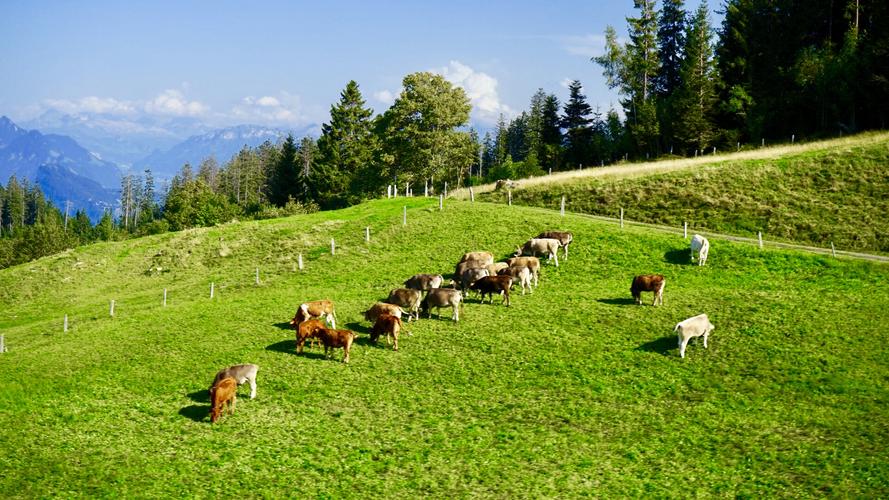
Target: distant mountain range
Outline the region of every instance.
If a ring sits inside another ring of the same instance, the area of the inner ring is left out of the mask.
[[[290,131],[254,125],[243,125],[208,131],[205,126],[192,119],[172,119],[165,122],[136,122],[95,114],[69,115],[52,111],[26,123],[30,126],[41,125],[41,131],[20,127],[6,117],[0,117],[0,184],[5,185],[11,175],[36,183],[56,206],[63,209],[67,201],[73,210],[84,209],[93,221],[98,220],[106,209],[117,207],[121,176],[129,171],[139,174],[149,167],[157,180],[171,179],[187,162],[196,169],[203,160],[212,156],[223,165],[245,146],[256,147],[267,141],[276,143],[291,133],[297,138],[318,133],[319,127],[314,125]],[[184,135],[190,131],[199,133]]]

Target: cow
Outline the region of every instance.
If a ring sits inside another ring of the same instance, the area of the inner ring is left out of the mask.
[[[498,274],[501,270],[510,267],[506,262],[496,262],[485,266],[488,271],[489,275],[493,276]]]
[[[469,252],[464,254],[459,262],[474,261],[479,261],[485,264],[492,264],[494,261],[494,257],[491,252],[483,251],[478,251],[474,252]]]
[[[318,341],[317,333],[319,329],[326,327],[323,322],[317,319],[312,319],[299,323],[296,329],[296,342],[298,355],[303,353],[303,349],[306,339],[313,339]]]
[[[691,258],[691,262],[695,262],[695,254],[698,253],[698,266],[704,266],[708,256],[709,248],[709,243],[707,239],[701,235],[695,234],[692,238],[690,245]]]
[[[525,255],[535,256],[540,255],[546,255],[549,260],[553,260],[557,268],[558,266],[558,250],[560,246],[559,240],[548,238],[536,239],[538,238],[532,238],[525,243],[522,247],[517,247],[514,257]]]
[[[374,323],[381,314],[389,314],[397,317],[400,319],[403,315],[407,314],[401,307],[388,303],[378,302],[362,313],[366,320]]]
[[[453,277],[453,281],[460,281],[464,272],[468,269],[485,268],[488,264],[484,262],[475,260],[471,260],[467,261],[464,261],[457,264]]]
[[[325,357],[329,358],[332,357],[333,349],[338,348],[343,348],[344,352],[343,363],[349,363],[350,348],[357,334],[349,330],[323,328],[316,333],[324,345],[325,349]]]
[[[435,288],[428,291],[421,304],[421,310],[428,313],[431,319],[432,308],[440,309],[446,307],[453,307],[453,312],[452,319],[459,322],[459,307],[462,302],[463,298],[460,291],[446,288]]]
[[[505,260],[509,267],[518,266],[523,266],[528,267],[531,272],[534,279],[534,286],[538,286],[538,278],[540,267],[540,260],[536,257],[512,257]]]
[[[691,338],[703,336],[704,340],[704,347],[707,348],[707,341],[709,334],[716,328],[709,320],[706,314],[702,314],[686,319],[676,324],[673,331],[678,334],[678,341],[680,352],[680,356],[684,358],[686,347],[688,342]]]
[[[421,291],[409,288],[399,288],[391,291],[386,301],[387,303],[399,306],[409,313],[407,317],[409,322],[412,318],[419,319],[419,308],[422,297]]]
[[[568,247],[573,240],[573,235],[571,232],[555,231],[547,231],[539,234],[536,238],[538,239],[547,238],[554,239],[558,240],[564,252],[564,259],[567,260],[568,256]]]
[[[489,276],[488,268],[472,268],[470,269],[466,269],[460,277],[461,290],[465,290],[469,289],[470,285],[482,277]]]
[[[646,291],[654,292],[653,307],[659,303],[663,306],[663,295],[665,284],[665,278],[661,275],[639,275],[634,278],[630,290],[636,303],[642,305],[641,292]]]
[[[212,388],[225,378],[230,377],[234,378],[239,386],[248,381],[251,389],[250,399],[254,399],[256,395],[256,377],[259,367],[254,364],[243,364],[239,365],[234,365],[223,369],[218,372],[214,378],[213,382],[210,387],[211,395],[212,393]]]
[[[495,190],[499,190],[505,187],[508,189],[513,189],[518,187],[518,183],[509,179],[501,179],[496,181],[495,186]]]
[[[376,343],[381,335],[385,334],[387,339],[387,344],[391,344],[392,342],[390,338],[394,338],[394,350],[398,351],[398,339],[400,331],[402,327],[402,323],[400,318],[387,314],[381,314],[377,319],[373,327],[370,337],[371,342]]]
[[[525,266],[512,266],[503,269],[497,273],[500,275],[506,275],[513,278],[513,284],[519,283],[522,289],[522,295],[524,295],[527,287],[529,293],[533,293],[533,289],[531,285],[532,274],[529,268]]]
[[[507,275],[499,275],[497,276],[488,276],[481,278],[471,285],[469,289],[477,290],[481,295],[481,301],[483,302],[486,294],[490,296],[490,302],[493,303],[494,294],[503,295],[503,301],[507,307],[510,305],[509,294],[509,290],[512,284],[512,277]]]
[[[211,406],[210,415],[212,423],[216,423],[225,409],[227,402],[230,415],[234,413],[236,401],[237,383],[234,377],[225,377],[217,383],[212,386],[210,390],[211,402]]]
[[[404,282],[404,286],[408,288],[423,291],[427,291],[433,288],[438,288],[442,286],[444,278],[440,275],[426,274],[416,274]]]
[[[336,328],[336,316],[333,302],[327,299],[323,300],[312,301],[303,303],[298,307],[295,315],[290,324],[295,326],[304,321],[313,318],[319,318],[326,319],[331,328]]]

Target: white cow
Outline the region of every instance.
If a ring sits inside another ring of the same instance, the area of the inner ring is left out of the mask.
[[[688,341],[692,338],[703,336],[704,340],[704,347],[707,348],[707,340],[710,333],[715,327],[709,320],[707,314],[702,314],[686,319],[676,324],[673,331],[678,334],[678,342],[680,351],[680,355],[683,359]]]
[[[700,235],[694,234],[690,245],[691,257],[691,261],[694,262],[696,252],[698,255],[698,262],[699,266],[703,266],[706,262],[709,250],[709,243],[707,239]]]
[[[522,247],[517,247],[514,257],[527,255],[531,256],[544,255],[548,257],[548,260],[553,260],[557,268],[559,266],[558,259],[558,250],[561,245],[559,240],[550,238],[532,238],[525,243]]]

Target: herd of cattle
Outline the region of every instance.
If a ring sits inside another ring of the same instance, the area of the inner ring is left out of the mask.
[[[533,293],[532,283],[537,287],[541,263],[539,257],[545,257],[559,267],[559,249],[563,251],[563,259],[567,260],[569,247],[573,240],[572,232],[546,231],[517,248],[513,256],[502,262],[494,262],[494,255],[488,251],[469,252],[462,256],[447,287],[442,274],[416,274],[404,282],[404,287],[392,290],[386,301],[373,304],[363,315],[373,325],[369,339],[375,344],[383,335],[396,352],[403,318],[419,320],[421,312],[427,313],[430,318],[434,309],[452,308],[452,321],[459,321],[459,312],[465,295],[473,291],[478,293],[482,304],[487,296],[492,304],[495,295],[502,296],[502,304],[510,306],[510,292],[515,285],[521,286],[522,294]],[[352,330],[337,329],[334,303],[330,299],[300,303],[290,324],[296,332],[296,352],[302,354],[306,340],[314,340],[323,344],[325,357],[329,358],[336,347],[344,349],[343,362],[348,363],[351,346],[357,335]],[[251,399],[255,397],[258,366],[250,364],[232,366],[219,371],[210,387],[211,409],[211,421],[216,422],[227,406],[233,414],[237,385],[250,382]],[[680,356],[684,358],[687,343],[691,338],[703,336],[706,349],[708,336],[714,327],[705,313],[677,323],[673,331],[678,337]],[[642,275],[634,277],[630,290],[636,303],[641,304],[641,293],[651,291],[654,295],[653,305],[663,304],[663,294],[666,282],[663,275]],[[708,239],[695,234],[691,242],[691,261],[704,266],[709,250]]]

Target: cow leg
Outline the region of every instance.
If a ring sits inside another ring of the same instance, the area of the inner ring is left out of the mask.
[[[250,399],[255,399],[256,393],[256,384],[255,379],[250,378],[252,379],[248,379],[251,389]]]
[[[556,268],[557,267],[559,267],[558,256],[558,254],[557,249],[552,255],[552,259],[554,260]]]
[[[230,403],[229,413],[232,415],[234,414],[236,402],[237,399],[236,394],[233,394]]]
[[[706,332],[703,337],[704,339],[704,347],[707,348],[707,343],[709,332]]]
[[[684,339],[680,337],[679,340],[679,344],[680,354],[681,358],[684,358],[684,356],[688,339]]]

